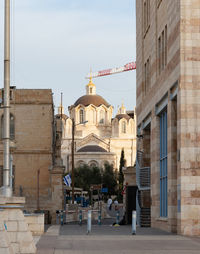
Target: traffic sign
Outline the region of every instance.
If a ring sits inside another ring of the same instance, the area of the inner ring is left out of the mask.
[[[102,188],[101,191],[103,193],[108,193],[108,188]]]

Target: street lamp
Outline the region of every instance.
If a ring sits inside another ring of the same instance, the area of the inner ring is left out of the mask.
[[[10,0],[5,0],[5,17],[4,44],[4,106],[3,104],[4,110],[3,126],[4,138],[3,136],[4,142],[4,154],[3,173],[3,187],[1,191],[4,196],[8,197],[12,196],[12,188],[10,185],[10,153]]]
[[[75,130],[75,126],[82,124],[84,124],[88,122],[89,121],[83,121],[82,123],[76,124],[75,125],[75,121],[76,120],[72,119],[72,141],[71,148],[72,164],[72,172],[71,170],[72,176],[72,204],[74,204],[74,140]]]

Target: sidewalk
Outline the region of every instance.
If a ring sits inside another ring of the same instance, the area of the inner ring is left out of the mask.
[[[200,238],[188,238],[167,233],[163,231],[150,228],[137,228],[137,236],[131,236],[131,226],[122,226],[116,227],[110,226],[110,221],[104,221],[103,225],[92,225],[92,231],[90,235],[86,235],[86,231],[87,227],[86,224],[80,226],[76,224],[72,224],[61,226],[56,225],[50,227],[44,235],[40,239],[37,244],[37,254],[110,254],[176,254],[200,254]]]

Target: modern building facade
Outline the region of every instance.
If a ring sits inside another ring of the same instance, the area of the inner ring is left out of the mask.
[[[200,2],[195,0],[136,0],[137,42],[137,108],[138,150],[143,153],[142,160],[143,167],[150,167],[151,171],[151,226],[186,235],[200,235],[200,144],[199,140],[200,134],[200,106],[199,102],[200,94],[200,76],[199,72],[200,64],[200,32],[199,28],[200,24]]]
[[[86,86],[86,94],[77,99],[75,103],[69,107],[69,117],[62,113],[63,123],[62,154],[63,161],[67,171],[71,171],[71,153],[72,131],[72,119],[74,119],[75,125],[75,152],[74,157],[75,163],[75,167],[78,167],[84,164],[91,166],[95,166],[103,168],[105,163],[113,164],[114,169],[119,169],[120,158],[122,149],[124,148],[126,162],[128,166],[134,165],[136,153],[136,142],[135,119],[135,115],[134,111],[127,112],[123,104],[114,118],[112,118],[113,108],[106,100],[99,95],[96,94],[96,87],[90,78],[90,82]],[[59,111],[61,115],[61,107]]]

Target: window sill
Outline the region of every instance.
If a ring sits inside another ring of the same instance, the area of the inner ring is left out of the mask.
[[[159,221],[168,222],[168,218],[166,217],[160,217],[155,219],[157,220],[155,221]]]

